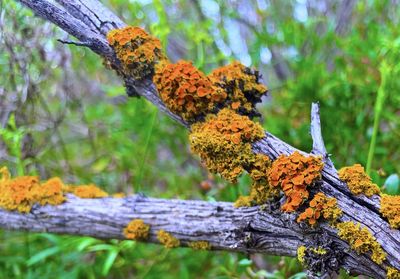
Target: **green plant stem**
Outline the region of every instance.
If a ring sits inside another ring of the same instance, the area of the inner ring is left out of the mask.
[[[379,128],[381,114],[386,96],[387,92],[385,89],[387,82],[387,78],[390,72],[390,67],[385,60],[381,64],[380,68],[381,78],[381,83],[379,87],[374,109],[374,118],[373,131],[370,143],[366,168],[366,173],[370,176],[372,163],[375,151],[377,136]]]

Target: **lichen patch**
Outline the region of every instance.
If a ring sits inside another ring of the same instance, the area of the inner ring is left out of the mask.
[[[363,194],[369,197],[376,194],[380,194],[380,189],[376,184],[372,183],[371,179],[366,173],[363,166],[359,164],[354,164],[353,166],[345,167],[341,168],[338,172],[339,178],[345,182],[346,182],[351,192],[355,195]]]

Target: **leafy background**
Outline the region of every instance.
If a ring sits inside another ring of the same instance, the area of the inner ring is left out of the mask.
[[[320,101],[325,142],[337,168],[358,162],[366,165],[375,182],[390,194],[399,194],[400,81],[398,77],[400,52],[399,15],[399,2],[386,0],[350,1],[287,0],[283,1],[249,0],[164,0],[110,0],[104,2],[131,25],[139,25],[159,37],[172,60],[187,59],[206,72],[235,59],[259,69],[270,89],[269,97],[259,106],[264,116],[260,120],[264,128],[298,148],[308,151],[312,148],[309,130],[310,102]],[[113,73],[105,69],[100,58],[83,47],[62,45],[56,39],[69,39],[66,34],[51,24],[34,17],[32,13],[13,0],[2,0],[0,7],[0,163],[10,168],[14,175],[35,174],[44,179],[57,175],[69,183],[94,182],[110,192],[143,193],[152,197],[234,201],[238,195],[248,190],[248,179],[244,176],[237,185],[230,185],[205,170],[189,150],[186,131],[144,100],[126,97],[121,80]],[[184,248],[168,250],[161,246],[130,241],[102,241],[91,238],[4,231],[0,230],[0,278],[180,278],[304,278],[304,273],[296,259],[261,255],[247,255],[225,252],[199,252]],[[341,278],[347,278],[343,271]]]

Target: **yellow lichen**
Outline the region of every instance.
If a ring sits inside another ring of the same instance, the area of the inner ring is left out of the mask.
[[[207,241],[195,241],[193,242],[188,242],[188,246],[193,249],[198,250],[210,250],[211,248],[211,244]]]
[[[246,207],[250,206],[263,204],[267,202],[270,198],[279,195],[279,189],[275,187],[270,187],[267,177],[267,172],[271,165],[271,161],[268,156],[261,154],[255,154],[250,161],[250,165],[247,170],[252,180],[251,188],[249,196],[240,196],[233,205],[236,207]]]
[[[292,154],[288,156],[284,155],[279,156],[272,164],[271,168],[268,171],[268,176],[269,184],[273,187],[278,187],[282,189],[287,199],[281,209],[284,211],[291,212],[295,211],[302,203],[308,199],[309,195],[307,188],[309,186],[321,178],[321,171],[323,167],[323,163],[320,157],[315,157],[311,156],[307,157],[296,151]]]
[[[345,167],[341,168],[338,172],[339,178],[345,182],[346,182],[351,192],[355,195],[364,194],[369,197],[375,194],[380,194],[380,189],[376,184],[372,183],[371,178],[364,172],[364,167],[359,164],[354,164],[353,166]]]
[[[400,279],[400,271],[394,268],[389,267],[387,271],[387,279]]]
[[[386,254],[383,250],[381,246],[376,239],[366,227],[361,227],[360,223],[356,224],[350,221],[347,222],[339,223],[336,226],[338,230],[338,236],[342,239],[349,243],[350,247],[355,250],[358,254],[363,253],[371,253],[371,259],[378,264],[382,264],[383,260],[387,259],[386,258]]]
[[[115,193],[111,196],[114,198],[122,198],[126,197],[126,194],[122,192],[117,192],[119,193]]]
[[[130,76],[136,79],[142,79],[154,73],[154,66],[161,60],[166,59],[161,50],[161,42],[156,38],[148,34],[146,31],[139,27],[128,26],[123,28],[111,30],[107,35],[108,42],[114,49],[119,60],[121,61],[124,75]]]
[[[228,65],[216,69],[209,74],[209,78],[213,81],[213,83],[222,88],[228,93],[226,104],[230,106],[230,108],[243,114],[252,116],[255,111],[255,104],[261,102],[261,97],[267,93],[267,87],[260,82],[261,77],[258,71],[254,70],[243,65],[239,62],[236,61]]]
[[[145,240],[148,238],[150,229],[150,225],[145,224],[143,220],[141,219],[134,219],[125,227],[123,231],[124,235],[127,239],[140,240]]]
[[[380,211],[384,217],[388,219],[390,226],[394,229],[400,229],[400,196],[392,196],[384,194],[382,196],[381,194],[380,207]]]
[[[324,194],[322,192],[318,192],[310,202],[309,207],[305,209],[305,211],[301,213],[297,219],[297,222],[308,221],[309,225],[314,225],[319,218],[322,217],[327,220],[334,222],[337,218],[341,216],[342,212],[340,208],[338,207],[336,198],[329,198]]]
[[[11,211],[15,210],[24,213],[29,213],[33,205],[36,203],[43,205],[47,204],[54,205],[58,205],[65,201],[62,191],[62,183],[60,179],[56,178],[51,179],[41,184],[37,176],[25,176],[17,177],[12,179],[10,174],[7,168],[2,168],[0,172],[2,175],[0,182],[0,207]]]
[[[192,151],[200,156],[203,162],[211,172],[218,173],[224,178],[231,182],[236,182],[238,176],[254,162],[255,155],[252,151],[251,143],[263,137],[264,133],[262,128],[259,124],[252,121],[246,116],[242,116],[229,109],[223,109],[216,115],[208,115],[205,122],[192,124],[192,130],[189,136]]]
[[[305,262],[305,258],[304,260],[306,250],[307,250],[305,246],[299,246],[297,250],[297,257],[299,261],[303,266]]]
[[[89,198],[87,199],[95,198],[99,198],[108,197],[108,193],[102,190],[94,184],[89,184],[89,185],[69,186],[70,188],[68,191],[81,198]]]
[[[162,244],[167,248],[172,248],[179,247],[180,245],[180,241],[169,233],[163,230],[159,230],[157,233],[157,238],[160,242]]]
[[[190,62],[181,60],[174,64],[167,64],[162,68],[158,69],[153,78],[154,83],[157,87],[159,93],[162,100],[171,111],[181,116],[186,120],[192,122],[196,121],[199,116],[204,116],[208,113],[213,112],[218,104],[225,100],[226,94],[222,89],[214,85],[207,76],[206,76]]]

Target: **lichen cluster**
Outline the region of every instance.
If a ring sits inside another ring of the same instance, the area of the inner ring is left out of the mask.
[[[145,222],[141,219],[135,219],[131,221],[130,221],[123,231],[124,235],[127,239],[138,240],[145,240],[148,238],[150,229],[150,225],[143,223]]]
[[[268,176],[269,184],[273,187],[281,188],[286,197],[286,202],[282,206],[281,210],[288,212],[292,212],[294,211],[309,198],[309,192],[307,188],[312,185],[321,178],[321,171],[323,167],[323,163],[321,157],[305,156],[296,151],[292,154],[288,156],[284,155],[279,156],[272,164],[271,168],[268,171]]]
[[[387,279],[400,279],[400,271],[394,268],[389,267],[387,271]]]
[[[43,205],[49,204],[54,205],[62,204],[65,200],[62,190],[62,184],[61,180],[54,178],[43,183],[42,184],[37,176],[24,176],[12,178],[7,168],[3,167],[0,171],[2,177],[0,181],[0,207],[7,210],[12,211],[16,210],[22,213],[29,213],[33,205],[36,203]]]
[[[173,248],[178,247],[180,246],[180,242],[179,239],[178,239],[169,233],[163,230],[159,230],[157,233],[157,238],[160,242],[162,244],[167,248]]]
[[[254,156],[251,147],[251,143],[263,137],[264,133],[262,127],[258,124],[252,121],[246,116],[242,116],[229,109],[223,109],[217,115],[209,114],[204,122],[195,123],[191,128],[191,132],[189,138],[192,152],[198,154],[204,163],[211,172],[218,173],[224,178],[231,182],[236,182],[237,178],[254,160]]]
[[[101,198],[108,197],[108,193],[104,191],[98,187],[94,184],[91,184],[87,185],[83,185],[75,186],[69,185],[66,191],[71,193],[81,198],[85,198],[89,199],[96,198]]]
[[[384,217],[388,219],[391,228],[396,229],[400,229],[400,196],[392,196],[384,194],[382,196],[381,194],[380,207],[380,211]]]
[[[351,192],[355,195],[363,194],[369,197],[375,194],[379,194],[380,190],[378,186],[372,182],[370,177],[366,174],[363,166],[359,164],[354,164],[353,166],[345,167],[341,168],[338,173],[340,179],[346,182]]]
[[[371,259],[378,264],[382,264],[382,263],[386,258],[386,254],[383,250],[381,246],[376,239],[366,227],[361,227],[360,223],[356,224],[350,221],[346,222],[339,223],[335,226],[338,230],[338,236],[342,239],[349,243],[350,247],[354,250],[359,254],[364,253],[371,253]]]
[[[254,116],[258,114],[255,109],[255,104],[261,102],[261,97],[267,93],[267,87],[260,82],[260,76],[259,72],[243,65],[239,62],[236,61],[228,65],[216,69],[208,75],[212,82],[223,89],[227,94],[226,106],[227,106],[243,115]]]
[[[309,203],[309,207],[305,209],[305,211],[301,213],[297,219],[297,222],[307,221],[311,225],[315,225],[317,220],[322,217],[326,220],[333,222],[342,215],[342,210],[338,207],[336,198],[330,198],[321,192],[318,192]]]
[[[190,122],[196,121],[200,116],[204,116],[208,113],[215,112],[218,104],[224,101],[227,95],[222,89],[214,85],[208,77],[189,62],[181,60],[174,64],[166,64],[164,67],[157,71],[153,78],[155,84],[162,100],[171,111],[181,116]]]
[[[165,59],[164,55],[162,54],[160,41],[156,38],[148,34],[146,31],[139,27],[128,26],[123,28],[111,30],[107,35],[108,42],[114,49],[118,58],[122,63],[123,73],[124,75],[131,76],[137,79],[142,79],[153,74],[155,65],[160,61]]]
[[[207,241],[195,241],[193,242],[188,242],[188,246],[193,249],[198,250],[210,250],[211,248],[211,244]]]

